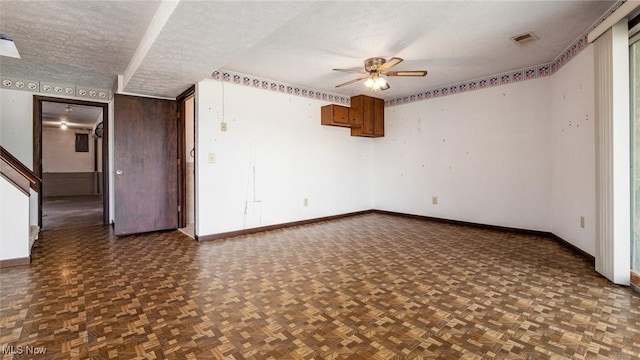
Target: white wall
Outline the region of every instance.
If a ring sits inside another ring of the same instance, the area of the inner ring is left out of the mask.
[[[4,89],[0,89],[0,139],[1,145],[15,156],[19,160],[28,167],[32,169],[33,159],[32,155],[33,151],[32,141],[33,133],[33,120],[32,116],[33,108],[33,94],[28,92]]]
[[[0,260],[24,258],[30,256],[29,235],[29,198],[5,179],[0,176],[0,204],[3,204],[0,208]],[[11,204],[11,206],[4,206],[5,204]]]
[[[550,102],[551,106],[552,172],[552,232],[566,241],[595,256],[595,136],[594,99],[594,60],[593,45],[590,45],[552,76],[551,84]],[[580,227],[580,216],[585,217],[585,228]]]
[[[385,138],[376,139],[374,148],[373,183],[374,208],[378,209],[486,224],[544,231],[550,231],[551,180],[549,160],[551,156],[549,109],[546,99],[549,91],[549,78],[542,78],[533,80],[385,108]],[[438,205],[432,205],[432,196],[438,196]]]
[[[0,89],[0,144],[25,165],[33,170],[33,93],[21,91],[4,89]],[[29,198],[29,224],[34,225],[38,224],[38,215],[37,211],[38,203],[38,194],[31,190],[31,195]]]
[[[89,134],[89,152],[75,152],[75,136],[76,132],[86,134],[90,132],[88,130],[62,129],[58,127],[42,127],[42,164],[44,173],[69,172],[94,172],[94,139]]]
[[[320,125],[320,107],[327,102],[231,84],[224,82],[224,118],[228,125],[228,132],[221,132],[222,110],[222,82],[205,79],[197,85],[197,186],[197,235],[205,235],[370,209],[372,208],[370,188],[372,139],[350,137],[348,129]],[[215,153],[215,164],[208,163],[208,153]],[[303,198],[308,198],[308,207],[303,206]]]

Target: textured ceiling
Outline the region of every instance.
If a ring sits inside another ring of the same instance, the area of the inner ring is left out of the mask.
[[[375,94],[386,99],[417,93],[425,89],[550,62],[600,18],[616,1],[434,1],[412,2],[390,1],[368,2],[191,1],[183,0],[177,5],[124,87],[126,92],[173,97],[219,68],[348,96],[365,92],[362,82],[336,89],[335,85],[356,77],[352,74],[332,72],[332,68],[361,69],[365,58],[399,56],[406,60],[393,70],[427,69],[430,74],[425,78],[388,78],[392,89]],[[52,81],[106,89],[112,89],[118,74],[123,74],[159,6],[160,1],[48,1],[44,2],[0,1],[0,31],[12,35],[23,59],[0,58],[0,74],[17,78]],[[509,38],[527,31],[533,31],[540,40],[524,45],[516,45]]]
[[[44,101],[42,105],[42,109],[43,125],[48,126],[59,126],[62,120],[72,127],[92,128],[98,121],[102,119],[102,108],[82,105],[71,105],[72,112],[66,111],[66,103],[48,102]]]
[[[302,10],[313,4],[300,1],[296,2],[259,2],[255,1],[243,2],[227,1],[221,2],[193,1],[181,1],[131,80],[127,83],[126,90],[130,92],[167,96],[176,96],[220,67],[233,61],[234,58],[242,57],[245,52]]]
[[[341,2],[331,4],[319,3],[284,26],[242,56],[225,65],[225,69],[275,79],[285,79],[291,83],[350,96],[367,91],[362,82],[336,89],[335,85],[359,77],[353,74],[332,72],[331,68],[345,68],[362,69],[365,58],[380,56],[387,58],[397,56],[406,59],[393,70],[429,70],[426,78],[387,78],[392,88],[375,95],[387,99],[416,93],[426,89],[552,61],[558,55],[584,32],[611,6],[612,2],[554,1],[469,2],[444,1],[440,2],[377,2],[363,11],[363,3]],[[531,30],[540,40],[524,45],[517,45],[509,38]]]
[[[73,84],[102,89],[112,89],[116,76],[124,71],[144,32],[159,5],[159,1],[0,1],[0,32],[10,34],[19,50],[22,59],[0,57],[0,74],[17,78],[35,80],[42,80],[64,84]]]

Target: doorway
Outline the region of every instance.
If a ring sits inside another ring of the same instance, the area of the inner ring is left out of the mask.
[[[179,125],[180,129],[179,142],[179,158],[184,159],[179,166],[180,208],[179,230],[194,239],[196,239],[195,228],[195,161],[196,155],[195,132],[195,89],[193,86],[178,98]]]
[[[108,110],[107,104],[82,101],[34,96],[34,171],[42,180],[42,187],[39,195],[38,220],[41,229],[47,230],[105,224],[109,222],[108,203],[108,153],[107,128]]]
[[[638,32],[630,38],[630,101],[631,123],[632,134],[631,145],[632,162],[631,167],[632,171],[631,206],[632,217],[631,261],[631,281],[635,286],[640,287],[640,171],[639,173],[640,165],[640,27],[640,17],[634,18]]]
[[[186,197],[186,155],[185,115],[190,109],[184,105],[187,99],[196,92],[193,86],[175,100],[153,98],[116,94],[114,98],[113,136],[114,146],[114,175],[113,179],[114,203],[114,235],[120,236],[164,230],[173,230],[186,227]]]

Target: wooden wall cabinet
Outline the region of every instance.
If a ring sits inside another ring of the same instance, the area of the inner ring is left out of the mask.
[[[351,127],[351,136],[372,137],[384,137],[384,100],[363,95],[351,97],[351,106],[349,109],[349,116]]]
[[[321,124],[333,126],[349,127],[351,132],[351,136],[370,137],[384,137],[384,100],[364,95],[359,95],[351,97],[351,105],[348,107],[332,104],[321,107]]]
[[[326,125],[346,127],[351,127],[349,115],[350,108],[343,106],[332,104],[324,106],[321,107],[321,124]]]

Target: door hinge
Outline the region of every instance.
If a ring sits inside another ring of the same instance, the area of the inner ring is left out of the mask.
[[[178,205],[178,212],[181,212],[181,205]]]

